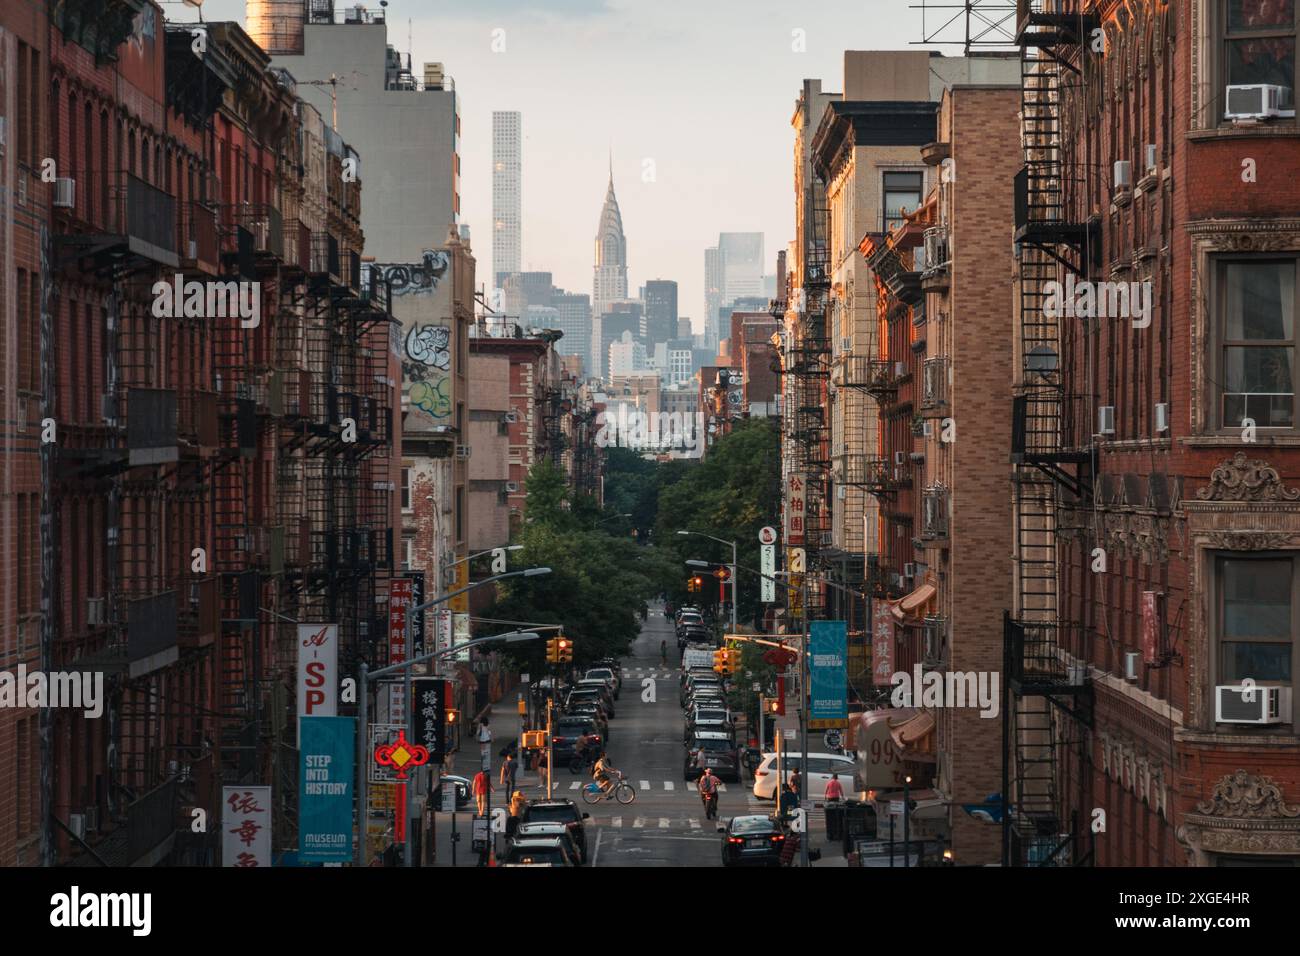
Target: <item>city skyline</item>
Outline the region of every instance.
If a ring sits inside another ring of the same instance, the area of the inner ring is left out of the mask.
[[[528,118],[522,135],[523,271],[551,271],[559,288],[586,290],[591,287],[591,223],[599,216],[611,157],[628,244],[629,290],[661,277],[679,282],[679,299],[696,335],[705,331],[702,255],[725,232],[763,232],[767,252],[763,273],[774,273],[776,253],[794,238],[794,219],[788,208],[790,120],[803,77],[823,77],[827,88],[838,91],[845,48],[900,48],[920,39],[920,19],[899,17],[862,24],[857,4],[831,0],[815,19],[774,3],[762,5],[773,15],[757,17],[754,5],[725,1],[704,7],[677,2],[645,9],[627,0],[579,0],[559,5],[517,0],[485,0],[468,11],[393,0],[386,6],[390,44],[410,56],[416,73],[424,62],[441,62],[461,98],[461,223],[468,224],[483,286],[492,278],[492,112],[516,110]],[[246,21],[245,0],[207,0],[202,9],[203,19]],[[707,94],[726,76],[746,76],[746,84],[724,100]],[[166,6],[169,19],[197,20],[195,9],[177,2]],[[827,26],[836,22],[861,24],[848,36]],[[752,68],[758,50],[769,50],[762,71]],[[745,163],[722,161],[743,147]],[[440,224],[430,235],[441,243],[446,229]],[[505,49],[493,53],[497,37]]]

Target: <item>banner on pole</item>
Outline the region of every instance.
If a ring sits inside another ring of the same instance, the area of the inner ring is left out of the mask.
[[[299,805],[299,860],[311,862],[348,862],[352,860],[352,813],[355,742],[355,719],[350,717],[305,717],[300,720]]]

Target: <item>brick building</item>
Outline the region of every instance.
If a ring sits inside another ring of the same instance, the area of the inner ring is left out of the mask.
[[[295,748],[297,622],[339,622],[342,668],[372,655],[393,560],[395,371],[386,285],[362,282],[358,156],[295,96],[292,77],[268,70],[268,57],[233,23],[167,26],[159,7],[143,0],[68,3],[8,5],[0,22],[3,82],[17,94],[16,146],[0,168],[21,201],[4,215],[6,356],[1,385],[19,428],[9,434],[6,522],[29,524],[6,537],[25,553],[12,582],[20,595],[0,620],[5,667],[25,660],[45,670],[104,675],[106,703],[98,718],[71,708],[0,713],[0,754],[19,799],[0,798],[0,863],[216,863],[215,834],[191,834],[187,807],[220,817],[221,784],[271,783],[275,787],[274,834],[279,848],[296,844],[284,756]],[[37,469],[34,425],[44,418],[58,425]],[[48,157],[52,182],[42,182],[37,167]],[[51,38],[47,64],[38,38]]]
[[[1019,26],[1024,48],[1025,165],[1017,184],[1019,364],[1014,412],[1018,572],[1006,648],[1015,719],[1007,776],[1006,854],[1011,862],[1096,862],[1103,865],[1295,865],[1300,858],[1300,770],[1291,693],[1296,672],[1300,504],[1293,376],[1300,196],[1294,114],[1270,109],[1252,83],[1295,89],[1296,12],[1294,3],[1088,2],[1031,4]],[[1077,296],[1063,317],[1052,295],[1072,283],[1098,293],[1092,304]],[[1106,812],[1106,831],[1093,834],[1088,824],[1097,807]],[[1252,701],[1239,688],[1247,677],[1260,686]]]

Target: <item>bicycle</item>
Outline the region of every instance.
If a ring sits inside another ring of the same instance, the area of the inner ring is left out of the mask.
[[[586,804],[593,805],[603,800],[616,799],[620,804],[627,805],[632,803],[636,798],[636,791],[626,780],[624,776],[620,771],[617,781],[611,784],[608,789],[602,790],[600,784],[594,781],[586,785],[582,791],[582,798]]]

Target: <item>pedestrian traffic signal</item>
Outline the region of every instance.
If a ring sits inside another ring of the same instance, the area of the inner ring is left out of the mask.
[[[779,698],[771,698],[766,700],[767,710],[768,714],[774,716],[783,716],[785,712],[784,705],[784,701]]]

